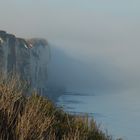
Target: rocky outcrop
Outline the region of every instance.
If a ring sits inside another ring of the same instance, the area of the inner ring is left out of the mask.
[[[49,49],[47,41],[44,39],[33,39],[25,40],[27,39],[18,38],[11,34],[9,34],[4,31],[0,31],[0,72],[3,73],[7,75],[8,73],[15,72],[19,74],[21,78],[26,80],[30,83],[32,88],[41,91],[39,92],[43,92],[45,90],[47,83],[47,66],[49,59]]]

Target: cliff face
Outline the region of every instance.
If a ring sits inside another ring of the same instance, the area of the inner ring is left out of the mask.
[[[41,91],[39,92],[43,92],[45,90],[47,83],[47,66],[49,59],[49,49],[47,41],[43,39],[32,39],[28,40],[20,38],[18,38],[13,35],[9,34],[4,31],[0,31],[0,72],[6,74],[7,74],[14,71],[15,72],[17,72],[21,77],[21,78],[25,79],[30,83],[32,88]]]

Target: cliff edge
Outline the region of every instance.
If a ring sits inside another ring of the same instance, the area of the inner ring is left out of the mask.
[[[44,39],[37,39],[39,38],[31,39],[27,39],[19,38],[14,35],[8,33],[4,31],[0,31],[0,72],[4,74],[9,74],[7,73],[15,72],[19,74],[21,78],[26,80],[30,83],[32,88],[37,90],[40,92],[44,92],[47,82],[47,66],[49,59],[49,49],[48,42]]]

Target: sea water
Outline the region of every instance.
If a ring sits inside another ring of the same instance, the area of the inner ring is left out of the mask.
[[[57,104],[65,109],[65,111],[72,113],[88,113],[90,117],[93,116],[99,126],[106,132],[107,130],[108,134],[110,134],[115,138],[122,138],[125,140],[139,140],[140,138],[140,95],[139,90],[131,89],[133,90],[128,89],[130,90],[125,90],[119,93],[104,93],[100,94],[94,93],[87,94],[89,93],[81,93],[68,92],[65,94],[59,97]]]

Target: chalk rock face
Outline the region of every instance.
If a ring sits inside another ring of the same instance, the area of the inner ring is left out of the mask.
[[[32,88],[41,91],[39,92],[43,92],[43,90],[45,90],[47,83],[47,66],[49,59],[49,47],[47,41],[44,39],[33,39],[25,40],[27,39],[18,38],[11,34],[6,33],[5,31],[0,31],[0,72],[6,74],[13,72],[14,72],[18,73],[21,77],[22,78],[26,80],[30,83]]]

